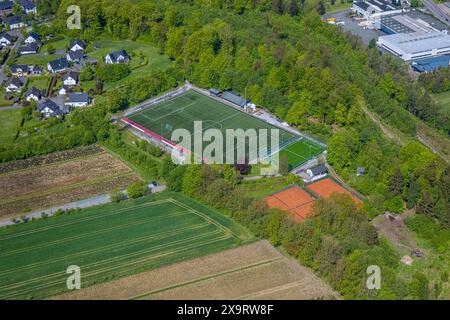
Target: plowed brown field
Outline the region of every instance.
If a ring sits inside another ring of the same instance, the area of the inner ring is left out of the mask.
[[[0,175],[0,217],[7,217],[33,210],[37,210],[86,198],[94,195],[106,193],[117,187],[124,187],[138,179],[131,169],[115,157],[99,148],[99,152],[76,158],[66,159],[48,164],[41,164],[27,167],[23,169],[13,170]]]

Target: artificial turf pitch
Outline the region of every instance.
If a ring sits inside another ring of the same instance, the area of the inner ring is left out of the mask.
[[[270,152],[270,129],[279,129],[279,146],[281,147],[293,142],[300,137],[287,131],[274,126],[268,123],[202,94],[193,91],[189,91],[181,95],[131,115],[128,119],[170,141],[173,130],[178,129],[186,129],[190,132],[192,137],[194,133],[194,121],[202,121],[203,128],[203,132],[211,128],[219,129],[223,133],[224,141],[226,136],[225,129],[255,129],[257,133],[259,129],[268,129],[268,148]],[[237,144],[235,144],[235,149],[237,148]]]
[[[67,278],[71,275],[66,273],[67,268],[72,265],[79,266],[81,271],[81,287],[111,280],[115,278],[140,272],[183,260],[189,259],[224,250],[251,239],[251,235],[242,227],[216,212],[178,194],[167,193],[134,200],[87,209],[74,213],[14,226],[0,230],[0,299],[21,299],[44,298],[68,291],[66,284]]]

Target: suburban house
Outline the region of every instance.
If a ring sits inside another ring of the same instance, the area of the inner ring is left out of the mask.
[[[12,77],[12,78],[8,80],[5,84],[6,92],[10,93],[15,92],[20,92],[23,85],[22,81],[17,77]]]
[[[87,92],[77,92],[75,93],[69,93],[68,97],[68,101],[64,104],[71,106],[72,107],[85,107],[89,105],[90,103],[90,99]]]
[[[66,58],[59,58],[61,59],[54,60],[49,62],[47,65],[48,70],[53,73],[57,73],[65,71],[70,67]]]
[[[5,26],[9,25],[11,30],[18,29],[19,29],[25,26],[25,22],[24,24],[21,16],[10,16],[8,17],[4,17],[3,20],[3,25]]]
[[[14,2],[9,0],[5,1],[1,1],[0,4],[0,16],[5,16],[11,14],[14,6]]]
[[[27,44],[35,43],[39,41],[40,41],[40,39],[39,35],[33,32],[31,32],[29,33],[27,38],[25,38],[24,42]]]
[[[86,48],[86,44],[81,40],[77,39],[70,43],[69,48],[70,51],[84,51]]]
[[[50,117],[54,117],[54,116],[58,117],[64,114],[64,113],[61,109],[56,103],[49,99],[46,99],[45,101],[38,105],[38,110],[43,116],[47,118]]]
[[[0,45],[3,46],[9,46],[13,43],[14,39],[13,38],[10,34],[6,33],[2,33],[0,36]]]
[[[84,52],[82,50],[78,50],[76,51],[69,51],[66,55],[66,59],[70,62],[81,62],[83,59],[84,61],[85,56]]]
[[[22,8],[26,14],[37,14],[37,8],[35,4],[32,1],[28,0],[20,0],[19,2]]]
[[[127,63],[131,62],[130,61],[130,58],[128,54],[125,50],[117,50],[119,51],[115,51],[105,56],[105,63],[108,64]]]
[[[39,51],[39,47],[37,43],[31,43],[20,47],[18,50],[19,55],[35,54]]]
[[[42,73],[42,68],[39,66],[33,66],[31,71],[31,75],[41,75]]]
[[[78,74],[74,72],[69,72],[63,76],[63,85],[68,86],[72,86],[77,85],[78,81]]]
[[[30,70],[30,66],[28,65],[12,65],[11,68],[11,73],[12,75],[22,77],[28,75],[28,74]]]
[[[40,90],[39,90],[33,86],[25,92],[24,96],[25,100],[29,102],[34,101],[39,101],[42,95]]]
[[[314,181],[322,178],[326,176],[328,171],[327,170],[326,166],[323,164],[307,169],[306,172],[310,178],[310,181]]]
[[[70,91],[71,93],[71,91],[70,87],[64,85],[58,90],[58,94],[61,95],[65,95],[69,93]]]

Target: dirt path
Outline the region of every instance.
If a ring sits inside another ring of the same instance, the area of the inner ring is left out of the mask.
[[[365,114],[379,127],[386,136],[397,144],[403,147],[406,143],[405,139],[402,136],[401,138],[399,133],[394,132],[394,130],[383,124],[381,118],[380,120],[379,116],[372,112],[366,107],[362,108],[362,109]]]

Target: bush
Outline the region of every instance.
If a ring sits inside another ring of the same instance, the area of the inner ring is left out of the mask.
[[[117,203],[125,199],[125,195],[119,190],[121,189],[115,188],[117,189],[112,190],[109,196],[111,201]]]
[[[148,186],[145,182],[141,181],[138,181],[131,184],[127,187],[127,194],[129,198],[134,199],[141,197],[146,195],[148,191]]]

